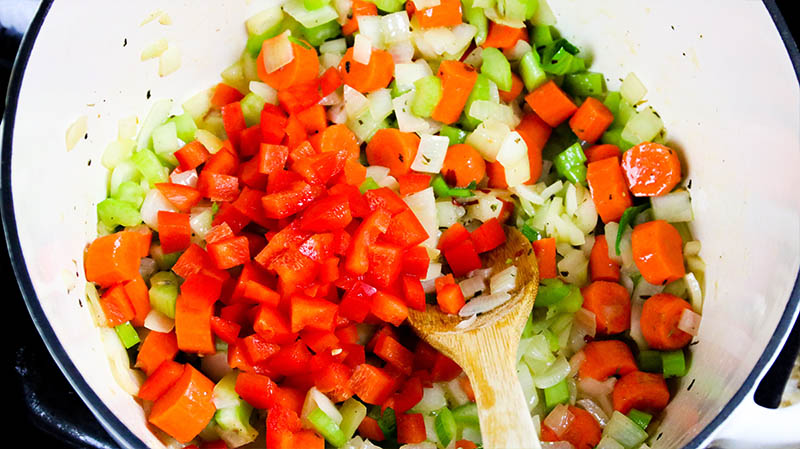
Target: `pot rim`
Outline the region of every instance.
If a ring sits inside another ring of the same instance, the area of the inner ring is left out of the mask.
[[[69,382],[112,438],[124,447],[145,447],[144,442],[131,431],[102,401],[85,380],[80,372],[70,359],[46,317],[30,278],[18,237],[11,187],[11,157],[13,145],[13,133],[19,96],[27,64],[39,33],[54,0],[43,0],[28,30],[24,36],[12,70],[7,93],[1,152],[0,191],[2,198],[0,209],[9,256],[21,292],[30,315],[49,352]],[[721,410],[685,447],[693,449],[701,447],[749,394],[775,353],[781,350],[781,343],[792,328],[794,313],[800,306],[800,272],[798,272],[789,300],[774,332],[757,362],[741,386]],[[788,26],[776,4],[776,0],[762,0],[782,38],[796,75],[800,82],[800,52]]]

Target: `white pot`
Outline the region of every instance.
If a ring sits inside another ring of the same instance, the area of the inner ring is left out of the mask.
[[[652,441],[652,448],[699,447],[715,442],[727,447],[794,447],[800,446],[800,406],[777,411],[762,410],[752,404],[752,389],[775,356],[797,314],[800,295],[796,283],[800,258],[800,196],[796,184],[800,159],[800,95],[797,76],[767,6],[754,0],[656,1],[630,0],[549,0],[564,35],[593,57],[592,69],[607,74],[612,89],[631,71],[649,87],[648,100],[662,116],[672,141],[683,153],[695,209],[694,233],[703,244],[702,255],[707,264],[704,316],[691,366]],[[32,315],[52,353],[74,387],[117,441],[124,447],[162,446],[146,425],[143,409],[113,380],[103,345],[85,306],[81,257],[84,246],[95,236],[95,204],[104,198],[107,172],[99,162],[104,146],[116,137],[117,120],[137,114],[141,121],[153,100],[170,97],[178,103],[219,81],[219,73],[239,56],[246,38],[243,21],[264,2],[235,0],[181,2],[84,0],[55,2],[45,1],[24,41],[9,93],[2,154],[3,219],[18,278]],[[140,50],[162,36],[182,50],[182,67],[175,73],[160,79],[156,60],[140,62]],[[64,131],[81,115],[88,115],[88,137],[67,153]],[[159,7],[169,13],[173,25],[139,24]]]

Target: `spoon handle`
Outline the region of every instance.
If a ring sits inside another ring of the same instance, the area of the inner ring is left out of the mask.
[[[483,357],[479,354],[474,354],[474,358],[463,367],[470,380],[476,399],[484,449],[540,449],[541,446],[530,415],[522,388],[517,376],[514,356],[507,357],[488,354]]]

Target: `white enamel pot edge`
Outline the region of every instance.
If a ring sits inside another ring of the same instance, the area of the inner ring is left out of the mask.
[[[97,93],[85,88],[85,83],[76,83],[75,90],[82,91],[71,96],[68,88],[54,80],[48,80],[57,85],[52,92],[46,91],[48,85],[38,78],[36,68],[41,66],[41,61],[37,61],[38,48],[34,45],[41,26],[52,23],[64,26],[64,22],[77,17],[60,7],[70,2],[56,3],[45,1],[24,41],[10,87],[3,141],[2,174],[3,216],[7,240],[19,283],[32,316],[52,354],[74,387],[104,425],[119,443],[126,447],[156,446],[157,442],[144,425],[142,412],[129,397],[127,398],[115,387],[106,367],[97,364],[103,354],[91,354],[103,350],[93,332],[83,329],[69,329],[62,321],[54,319],[59,313],[72,314],[80,324],[89,325],[90,321],[85,311],[75,306],[69,309],[58,301],[80,298],[80,287],[69,295],[57,295],[57,291],[63,291],[62,285],[52,285],[61,279],[62,269],[74,269],[70,259],[80,260],[80,249],[91,237],[91,226],[87,225],[73,229],[43,212],[32,210],[30,205],[47,198],[47,192],[37,188],[35,181],[42,182],[31,172],[33,164],[27,154],[37,147],[31,142],[41,142],[50,151],[62,153],[54,156],[62,170],[46,171],[45,182],[54,183],[49,187],[80,190],[83,206],[73,204],[68,193],[50,192],[52,202],[67,202],[63,207],[55,206],[59,214],[75,219],[84,220],[88,223],[94,220],[93,205],[103,193],[97,172],[103,168],[94,163],[94,168],[86,168],[86,157],[98,161],[104,145],[114,137],[117,119],[136,114],[142,119],[148,106],[127,99],[132,94],[120,92],[118,97],[108,100],[119,103],[105,119],[106,129],[100,128],[103,122],[90,117],[90,145],[80,144],[69,156],[63,150],[63,134],[66,127],[78,115],[74,95],[86,95],[92,97],[77,103],[85,103],[98,98]],[[796,282],[798,261],[796,256],[780,259],[786,262],[778,279],[765,277],[764,282],[774,281],[775,289],[764,288],[765,293],[754,301],[762,310],[761,316],[756,309],[741,308],[752,314],[757,326],[740,326],[745,337],[734,341],[737,345],[752,340],[751,349],[742,345],[742,358],[738,359],[713,342],[713,333],[725,334],[723,325],[708,318],[723,299],[715,297],[731,294],[722,287],[707,285],[709,314],[701,330],[700,343],[696,348],[708,356],[694,362],[692,371],[681,385],[681,391],[668,413],[664,423],[664,438],[653,441],[653,447],[701,447],[709,444],[736,447],[737,441],[748,448],[745,432],[732,433],[721,424],[727,419],[736,420],[738,415],[732,413],[739,403],[749,404],[752,390],[777,353],[797,313],[800,297]],[[633,69],[651,88],[650,100],[664,117],[671,134],[680,139],[679,146],[687,149],[686,155],[690,166],[696,173],[689,172],[695,183],[693,194],[698,222],[695,230],[704,244],[703,254],[709,265],[709,278],[718,275],[735,283],[730,277],[743,275],[724,264],[724,260],[720,265],[733,271],[715,272],[715,262],[708,255],[732,256],[719,249],[721,245],[704,225],[704,219],[715,213],[711,205],[726,209],[736,203],[728,198],[714,198],[715,191],[711,187],[722,181],[697,168],[708,168],[707,161],[693,159],[697,153],[694,149],[707,141],[703,140],[684,123],[676,119],[676,99],[669,99],[660,86],[669,86],[676,97],[688,95],[703,96],[703,91],[678,92],[673,81],[660,78],[655,68],[663,69],[655,63],[652,68],[636,63],[637,56],[608,50],[605,46],[613,46],[625,41],[614,41],[612,34],[607,45],[592,42],[593,36],[598,36],[596,26],[602,25],[593,22],[587,23],[581,14],[572,14],[566,9],[579,4],[585,10],[603,13],[603,8],[572,0],[558,1],[550,0],[559,19],[559,28],[571,39],[597,56],[597,68],[610,76],[623,76]],[[724,2],[729,8],[722,8],[722,2],[713,2],[700,6],[707,13],[715,7],[732,15],[734,25],[740,25],[744,20],[734,14],[740,9],[741,14],[755,14],[749,19],[754,28],[764,27],[765,41],[756,43],[768,47],[761,56],[765,59],[754,63],[773,62],[769,67],[777,73],[773,82],[786,88],[784,100],[779,95],[769,96],[769,103],[775,103],[781,112],[791,111],[783,120],[769,115],[762,125],[775,136],[766,138],[765,147],[780,141],[786,144],[781,156],[786,165],[798,166],[800,146],[797,121],[798,113],[787,108],[786,103],[794,103],[794,109],[799,104],[795,74],[791,73],[793,86],[787,85],[787,65],[790,72],[791,66],[772,22],[765,22],[769,15],[760,3],[744,0],[737,2]],[[770,229],[772,238],[783,240],[788,253],[799,254],[797,217],[800,210],[800,202],[795,194],[769,203],[771,212],[764,214],[762,209],[753,209],[752,213],[763,213],[759,217],[767,220],[776,219],[779,225]],[[139,78],[146,78],[148,83],[154,83],[153,95],[169,95],[177,81],[168,84],[188,68],[184,67],[169,78],[158,80],[157,76],[148,76],[146,70],[156,71],[152,64],[147,68],[138,62],[138,50],[147,42],[140,37],[139,41],[131,40],[131,45],[139,45],[133,52],[128,68]],[[206,31],[227,40],[227,44],[240,47],[243,36],[235,33],[228,34],[230,25],[241,29],[241,14],[234,25],[227,23],[238,14],[227,12],[208,20],[214,24]],[[219,71],[232,61],[235,54],[228,55],[212,48],[210,53],[219,56],[217,66],[203,77],[182,88],[176,100],[181,101],[203,86],[211,85]],[[606,1],[608,9],[621,5],[628,6],[626,23],[648,15],[648,11],[639,10],[640,4],[669,16],[671,11],[662,11],[666,7],[655,2],[624,2],[620,0]],[[118,6],[128,18],[120,27],[131,25],[134,29],[149,12],[164,6],[164,2],[142,2],[142,7]],[[58,250],[59,243],[42,232],[42,227],[37,221],[49,220],[66,228],[63,233],[69,237],[66,251]],[[758,417],[736,421],[739,425],[759,434],[759,447],[768,447],[768,434],[761,433],[755,424],[765,417],[767,422],[777,420],[764,414],[764,410],[758,410]],[[44,89],[44,95],[50,95],[55,111],[46,111],[39,108],[29,86]],[[706,63],[707,47],[700,45],[686,47],[695,52],[694,58],[701,66]],[[710,58],[710,66],[701,71],[687,70],[686,84],[692,86],[691,75],[700,77],[707,72],[717,73]],[[714,365],[725,366],[725,356],[742,364],[738,369],[714,371]],[[698,21],[683,21],[671,14],[679,29],[694,30]],[[172,15],[177,24],[184,14],[190,14],[186,5],[177,5]],[[98,2],[97,8],[87,8],[100,16],[111,13]],[[191,48],[185,48],[184,65],[193,64]],[[744,257],[753,257],[753,263],[761,263],[759,248]],[[696,405],[700,397],[715,405],[705,409]],[[243,14],[244,8],[235,4],[219,2],[219,8],[235,7]],[[143,83],[133,82],[137,95],[144,95]],[[52,44],[53,36],[44,32],[41,44]],[[789,172],[786,167],[775,166],[776,177]],[[750,223],[731,211],[732,222]],[[697,383],[691,395],[684,391],[696,378]],[[72,108],[59,105],[62,96],[64,102],[73,100]],[[717,130],[704,128],[703,134],[716,136]],[[641,30],[631,25],[630,33],[635,37]],[[742,140],[751,144],[752,135],[743,135]],[[615,66],[619,58],[632,64]],[[705,39],[713,39],[713,30],[708,30]],[[670,35],[671,39],[686,39],[684,35]],[[642,46],[659,44],[644,39]],[[32,111],[40,112],[44,117],[33,118]],[[679,71],[686,69],[677,62],[674,70]],[[85,41],[84,46],[91,51],[92,44]],[[797,413],[797,407],[791,407],[788,413]],[[751,205],[744,203],[741,208],[752,209]],[[30,73],[25,73],[26,66],[33,67]],[[83,184],[82,176],[92,179]],[[800,434],[795,439],[786,441],[800,442]],[[215,42],[202,42],[207,46],[213,46]],[[57,67],[68,69],[66,65],[58,63]],[[710,90],[714,87],[707,83],[704,88]],[[726,387],[717,389],[715,382]],[[690,420],[693,412],[700,415]],[[59,272],[55,275],[48,276],[48,272]],[[732,300],[736,308],[741,303]],[[96,76],[102,77],[104,72],[100,71]],[[64,260],[61,256],[72,253]],[[613,24],[618,28],[625,28],[619,24]],[[708,109],[698,112],[708,114]],[[724,144],[733,145],[728,139]],[[715,352],[721,353],[718,357],[714,357]],[[778,54],[782,56],[781,60],[776,59]],[[105,68],[92,66],[98,70]],[[72,211],[73,206],[80,210]]]

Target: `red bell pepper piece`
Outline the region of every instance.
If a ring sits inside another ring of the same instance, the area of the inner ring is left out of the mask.
[[[278,100],[281,107],[289,114],[295,114],[316,104],[322,99],[319,92],[320,80],[315,79],[308,82],[294,85],[282,90],[278,91]]]
[[[259,172],[266,174],[270,174],[278,170],[282,170],[287,162],[289,155],[289,150],[287,146],[262,143],[260,146],[258,157],[259,165]]]
[[[207,267],[211,267],[211,262],[205,250],[196,244],[191,244],[180,256],[172,268],[173,272],[184,279],[189,277],[190,275],[198,273]]]
[[[289,319],[276,309],[268,306],[261,306],[257,308],[253,323],[253,329],[267,341],[281,345],[293,342],[297,338],[297,334],[292,332]]]
[[[425,294],[424,289],[420,280],[417,276],[405,274],[402,278],[404,296],[407,306],[413,309],[421,311],[425,311]]]
[[[345,163],[347,159],[347,152],[344,150],[333,152],[328,152],[310,155],[294,162],[291,167],[292,171],[299,173],[308,183],[322,185],[326,184],[333,178],[344,170]]]
[[[242,399],[255,408],[264,409],[271,409],[275,404],[275,397],[276,393],[279,389],[278,385],[266,376],[248,372],[240,372],[237,376],[235,387],[236,392]]]
[[[316,278],[319,270],[319,264],[301,253],[297,250],[287,250],[275,259],[269,267],[276,272],[279,278],[284,285],[291,285],[295,287],[309,284]]]
[[[278,345],[268,342],[258,334],[252,334],[242,339],[243,346],[247,352],[249,359],[252,363],[259,364],[264,362],[279,351],[280,347]]]
[[[356,186],[344,184],[336,184],[329,189],[329,194],[333,195],[338,194],[343,194],[347,196],[352,216],[358,218],[363,218],[367,216],[372,212],[370,209],[365,197],[361,195],[360,191]]]
[[[367,415],[362,421],[358,428],[358,432],[363,438],[368,439],[372,441],[383,441],[385,437],[376,419],[375,419]]]
[[[282,347],[279,352],[272,356],[268,364],[276,373],[287,376],[292,376],[309,372],[309,365],[312,355],[305,344],[301,341],[297,341],[293,343]]]
[[[356,322],[363,322],[369,313],[372,302],[372,297],[377,293],[377,289],[361,281],[356,281],[347,291],[344,295],[339,305],[339,313],[341,316]]]
[[[402,300],[395,296],[384,292],[379,291],[374,295],[370,312],[377,317],[386,322],[398,326],[403,323],[408,316],[408,308]]]
[[[352,396],[353,392],[349,385],[349,382],[352,375],[353,369],[346,365],[341,363],[334,362],[315,372],[315,386],[322,392],[331,396],[332,400],[337,403],[346,400]]]
[[[243,98],[243,94],[237,89],[224,83],[218,83],[214,90],[214,92],[211,97],[211,105],[216,108],[219,108],[230,103],[239,101]]]
[[[324,189],[320,186],[310,185],[302,181],[295,181],[290,184],[287,189],[280,192],[265,195],[262,199],[262,204],[266,217],[271,218],[285,218],[295,214],[304,209],[323,193]]]
[[[327,96],[339,88],[344,83],[339,72],[335,67],[329,67],[323,74],[320,79],[321,94],[323,97]]]
[[[400,195],[404,197],[425,189],[430,186],[432,176],[430,174],[411,172],[397,177]]]
[[[211,317],[213,316],[214,304],[220,296],[222,281],[202,273],[198,273],[191,276],[185,280],[181,286],[181,292],[176,302],[175,321],[175,331],[177,338],[178,346],[182,351],[209,354],[215,352],[215,346],[211,328]]]
[[[483,253],[496,248],[506,242],[506,236],[501,224],[497,218],[493,218],[483,223],[483,224],[471,233],[471,239],[474,244],[475,250],[479,253]]]
[[[299,229],[299,222],[295,221],[282,229],[270,238],[266,246],[254,259],[261,267],[268,268],[279,255],[286,250],[298,248],[306,239],[308,239],[312,234]]]
[[[370,210],[374,211],[379,208],[389,211],[393,216],[408,209],[407,204],[393,191],[387,187],[381,187],[383,188],[369,190],[364,194]]]
[[[210,324],[212,332],[218,337],[229,344],[234,344],[238,338],[242,326],[235,322],[216,316],[212,316]]]
[[[465,299],[463,293],[458,285],[454,284],[449,284],[437,290],[437,302],[442,312],[450,314],[457,314],[460,309],[465,305]]]
[[[214,242],[207,245],[207,252],[218,269],[228,269],[245,263],[250,260],[249,249],[249,242],[247,237],[241,236]]]
[[[155,186],[167,199],[172,204],[181,212],[187,213],[201,200],[201,194],[197,189],[192,187],[178,184],[166,183],[156,183]]]
[[[230,203],[222,203],[217,214],[216,213],[211,224],[215,226],[224,222],[228,224],[234,233],[239,233],[245,226],[251,222],[251,219]]]
[[[380,405],[393,393],[397,386],[395,379],[390,376],[385,370],[368,364],[362,364],[355,368],[350,379],[350,386],[355,394],[363,401],[370,404]]]
[[[411,209],[406,209],[393,217],[391,224],[383,237],[384,240],[401,246],[404,248],[417,245],[428,239],[428,234],[414,213]]]
[[[291,114],[288,119],[285,129],[286,135],[283,140],[283,144],[287,146],[291,149],[293,149],[302,143],[308,141],[308,136],[305,128],[295,114]],[[308,146],[313,150],[313,148],[309,142]]]
[[[259,172],[259,162],[257,157],[253,157],[239,165],[237,173],[241,184],[253,189],[258,190],[263,192],[266,188],[268,181],[268,176]]]
[[[240,132],[239,143],[239,155],[243,158],[249,158],[258,154],[262,140],[260,126],[256,124],[245,129]]]
[[[325,107],[319,104],[316,104],[296,113],[296,116],[303,125],[307,133],[314,134],[323,132],[327,126],[327,117]]]
[[[261,112],[260,119],[260,127],[262,135],[262,142],[270,144],[280,144],[285,134],[285,130],[287,123],[287,116],[279,107],[266,103]]]
[[[397,368],[405,374],[411,374],[413,367],[413,353],[406,348],[394,338],[386,334],[382,334],[378,339],[373,350],[374,354],[383,360]]]
[[[467,239],[449,247],[443,251],[448,264],[452,271],[454,276],[460,277],[465,275],[475,269],[481,268],[482,264],[481,260],[472,241]]]
[[[369,247],[368,258],[370,268],[366,275],[367,282],[379,288],[386,288],[393,284],[398,278],[401,272],[403,251],[401,247],[396,245],[381,242],[377,242]]]
[[[426,278],[430,259],[426,248],[419,246],[413,246],[405,251],[403,258],[403,273],[410,274],[422,278]]]
[[[291,298],[291,331],[294,333],[306,328],[328,331],[333,331],[335,323],[335,317],[339,306],[324,299],[310,298],[300,295],[296,295]]]
[[[437,352],[433,367],[431,369],[431,377],[433,382],[444,382],[453,380],[460,375],[462,371],[461,367],[448,357],[442,354]]]
[[[427,439],[427,435],[423,415],[420,413],[409,414],[403,413],[396,416],[397,434],[398,443],[407,444],[414,444],[423,442]]]
[[[266,436],[266,447],[273,449],[295,449],[293,439],[294,433],[300,431],[302,425],[297,413],[290,409],[280,406],[274,406],[269,408],[269,412],[267,416],[265,438]]]
[[[111,287],[104,292],[100,299],[100,304],[106,318],[106,325],[109,327],[115,327],[131,320],[135,317],[135,311],[122,284],[118,284]]]
[[[232,144],[237,148],[239,147],[240,137],[240,132],[247,128],[240,102],[237,101],[226,105],[221,108],[221,114],[225,131]]]
[[[144,321],[151,309],[149,297],[149,293],[147,285],[140,274],[133,279],[124,283],[123,286],[126,294],[134,311],[134,317],[130,322],[135,326],[140,327],[144,325]]]
[[[438,242],[437,248],[443,251],[450,247],[470,238],[470,232],[460,223],[456,223],[443,232]]]
[[[394,409],[396,413],[404,413],[412,408],[423,399],[424,392],[422,383],[419,377],[410,377],[405,382],[398,392],[393,395],[395,408]]]
[[[369,268],[368,251],[370,246],[374,244],[380,235],[386,231],[391,223],[391,214],[383,208],[378,208],[363,221],[358,227],[353,237],[346,259],[345,266],[348,271],[354,274],[363,274],[367,272]]]
[[[191,240],[192,230],[190,224],[190,216],[187,214],[171,212],[162,210],[158,212],[159,238],[164,253],[170,253],[187,249],[191,244]]]
[[[316,234],[308,238],[298,249],[299,252],[317,263],[321,264],[331,257],[333,256],[333,245],[334,237],[332,233],[323,233],[319,234]]]
[[[200,174],[198,178],[197,188],[205,198],[218,202],[229,202],[234,201],[237,197],[239,192],[238,179],[236,176],[227,175],[203,170]]]
[[[316,201],[307,208],[302,214],[300,218],[300,229],[315,232],[324,232],[342,229],[349,225],[353,218],[350,211],[350,203],[346,195],[342,194],[333,194]]]
[[[210,154],[203,144],[195,140],[188,143],[181,148],[177,150],[174,154],[179,163],[179,168],[183,171],[194,169],[203,164],[210,156]]]

